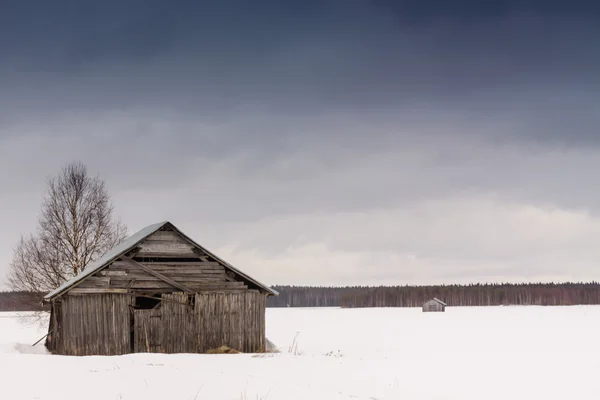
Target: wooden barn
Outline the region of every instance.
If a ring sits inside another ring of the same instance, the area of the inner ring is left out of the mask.
[[[199,245],[168,222],[162,222],[142,229],[89,265],[78,275],[44,297],[51,307],[49,333],[46,339],[46,348],[55,354],[70,355],[116,355],[138,352],[181,353],[203,353],[224,345],[242,352],[265,352],[265,319],[266,297],[277,292],[240,271]]]
[[[432,298],[434,299],[428,301],[423,304],[422,309],[423,312],[445,312],[445,308],[447,304],[440,300],[436,298]]]

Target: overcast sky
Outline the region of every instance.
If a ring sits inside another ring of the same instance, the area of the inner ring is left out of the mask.
[[[164,1],[155,0],[49,1],[5,0],[0,17],[0,277],[7,271],[19,234],[34,231],[46,180],[68,162],[82,160],[107,183],[117,214],[132,232],[152,223],[168,219],[194,239],[244,271],[269,284],[417,284],[600,279],[600,8],[591,2],[559,1],[342,0]]]

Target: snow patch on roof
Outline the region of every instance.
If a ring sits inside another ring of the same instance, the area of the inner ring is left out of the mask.
[[[447,306],[447,304],[439,299],[434,297],[433,300],[445,306]]]

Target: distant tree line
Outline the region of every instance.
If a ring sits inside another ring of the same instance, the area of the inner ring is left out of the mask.
[[[559,283],[513,284],[506,283],[494,284],[447,285],[425,286],[388,286],[370,287],[362,286],[340,287],[290,286],[272,286],[281,295],[268,297],[267,307],[342,307],[347,308],[370,307],[420,307],[426,301],[434,297],[444,301],[450,306],[534,305],[582,305],[600,304],[600,282],[583,283]],[[12,292],[0,292],[0,311],[36,311],[41,309],[41,294],[22,291]]]
[[[267,307],[339,307],[342,295],[351,293],[361,288],[355,287],[325,287],[303,286],[277,286],[270,286],[279,292],[279,296],[269,296],[267,299]]]
[[[19,291],[8,291],[6,292],[0,292],[0,311],[40,311],[43,309],[41,299],[43,295],[29,292]]]
[[[426,301],[434,297],[441,299],[450,306],[530,305],[563,305],[600,304],[600,282],[581,283],[567,282],[563,283],[481,284],[421,286],[337,287],[281,286],[272,286],[281,294],[276,297],[268,297],[268,307],[343,307],[347,308],[364,307],[419,307]]]

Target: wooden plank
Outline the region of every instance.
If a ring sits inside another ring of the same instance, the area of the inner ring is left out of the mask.
[[[123,256],[121,258],[130,263],[137,266],[144,271],[150,274],[155,276],[160,279],[176,288],[177,288],[187,293],[194,293],[194,291],[162,274],[153,270],[153,269],[135,261],[127,257]]]
[[[177,233],[173,231],[157,231],[146,239],[146,241],[172,241],[184,243],[188,242]]]
[[[131,288],[128,293],[133,295],[138,294],[142,294],[146,295],[163,294],[173,293],[173,287],[165,288]],[[243,288],[236,288],[234,289],[206,289],[198,290],[198,293],[243,293],[247,290]]]
[[[169,273],[159,272],[164,275],[179,282],[181,280],[204,281],[227,282],[225,275],[211,274],[204,274],[200,273],[194,274],[189,273],[185,274],[175,273]],[[153,275],[142,273],[129,273],[125,275],[111,277],[111,283],[134,279],[143,280],[161,280]],[[238,282],[236,281],[230,281],[233,282]]]
[[[127,293],[127,289],[113,288],[82,288],[76,287],[67,292],[67,294],[72,295],[95,294],[108,294],[123,293]]]
[[[216,262],[208,262],[199,260],[197,261],[172,261],[164,260],[166,261],[161,261],[156,264],[175,266],[183,266],[187,265],[194,266],[205,266],[209,267],[210,266],[219,267],[223,268],[222,265]]]
[[[61,317],[60,354],[81,356],[88,355],[118,355],[130,352],[130,331],[129,308],[131,301],[130,297],[119,294],[89,294],[85,296],[67,296],[63,298]]]
[[[163,345],[167,353],[198,353],[197,336],[196,332],[197,326],[195,312],[186,304],[190,297],[185,293],[172,293],[163,295],[163,298],[170,301],[163,303],[162,307],[163,315],[162,327]]]
[[[198,259],[198,261],[172,261],[166,260],[158,262],[142,262],[147,265],[151,264],[169,266],[178,266],[201,267],[219,267],[224,269],[222,265],[216,262],[205,262]],[[123,265],[129,265],[122,261],[116,260],[112,265],[118,266]]]
[[[109,276],[107,277],[114,276],[123,276],[127,274],[127,271],[123,270],[118,270],[106,269],[104,270],[99,272],[99,275],[102,276]]]
[[[106,277],[99,277],[91,276],[82,281],[79,285],[76,286],[76,288],[108,288],[110,283],[110,278]]]
[[[178,271],[180,270],[162,269],[157,269],[151,268],[157,272],[163,274],[167,276],[183,276],[192,277],[196,276],[201,277],[206,277],[219,278],[225,280],[226,275],[222,272],[218,271],[209,271],[195,270],[197,271],[189,270],[184,270]]]
[[[247,287],[241,282],[237,283],[221,282],[208,282],[186,281],[179,281],[194,293],[197,291],[205,290],[224,289],[243,289]],[[173,286],[170,284],[161,280],[151,281],[142,281],[136,280],[128,287],[137,289],[144,288],[150,289],[157,288],[171,288],[173,292]],[[130,282],[123,281],[113,283],[117,286],[124,286]],[[88,290],[110,290],[108,289],[85,289]],[[120,289],[109,289],[112,290],[122,290]]]
[[[141,251],[135,254],[136,259],[137,258],[194,258],[198,257],[192,252],[182,251],[170,253],[160,252]]]
[[[139,353],[147,352],[148,353],[162,353],[163,351],[161,329],[161,309],[152,310],[134,310],[134,352]]]
[[[195,277],[206,277],[219,278],[225,280],[226,275],[222,272],[217,271],[185,270],[156,269],[149,267],[154,271],[161,274],[168,276],[172,276]],[[140,270],[130,270],[124,275],[111,277],[111,279],[118,279],[123,277],[132,276],[152,276],[144,271]]]
[[[193,252],[193,248],[190,244],[182,243],[160,241],[158,242],[149,242],[144,242],[138,245],[140,249],[139,253],[150,252],[164,253],[168,254],[179,253],[186,253]]]
[[[264,304],[262,301],[263,297],[258,291],[239,291],[237,292],[204,292],[196,295],[195,310],[197,317],[199,352],[205,352],[210,349],[225,345],[243,352],[257,352],[262,350],[265,341],[261,339],[263,327],[262,321]]]
[[[164,275],[178,282],[187,280],[192,281],[222,282],[229,282],[225,279],[225,275],[209,274],[182,274],[164,273],[160,272]],[[126,275],[111,277],[110,286],[113,286],[118,283],[122,283],[124,281],[128,281],[133,279],[145,281],[146,280],[151,281],[162,280],[152,275],[143,273],[129,273]],[[233,281],[232,283],[239,282],[237,281]]]
[[[163,270],[183,271],[187,270],[192,271],[198,271],[217,272],[224,273],[226,272],[224,268],[220,266],[216,265],[211,265],[208,263],[203,263],[199,263],[195,265],[183,265],[179,266],[167,265],[156,263],[143,262],[143,264],[158,270],[165,269]]]
[[[188,274],[201,274],[199,273],[210,275],[225,275],[225,271],[217,269],[206,269],[199,267],[194,268],[194,267],[189,268],[187,267],[163,267],[144,263],[149,267],[156,271],[161,272],[179,273]]]
[[[205,282],[207,283],[201,282],[202,283],[196,282],[189,282],[188,284],[194,288],[198,288],[203,290],[216,289],[243,289],[248,287],[242,282],[234,282],[236,283],[228,282]]]
[[[101,283],[109,283],[111,278],[99,276],[91,276],[85,279],[87,281]]]
[[[142,288],[152,289],[155,288],[170,288],[173,290],[175,289],[172,285],[168,283],[161,280],[151,281],[142,281],[134,280],[130,286],[129,287],[130,289],[135,288],[137,289]]]
[[[238,285],[241,286],[245,284],[242,282],[230,282],[223,280],[214,278],[194,277],[171,277],[169,278],[176,279],[178,283],[185,285],[190,284],[203,284],[201,283],[220,285],[234,286]],[[112,279],[110,287],[117,288],[121,287],[125,288],[128,283],[133,280],[140,283],[149,282],[165,282],[155,277],[149,276],[142,277],[119,277],[119,279],[115,278]]]
[[[206,266],[197,265],[199,266],[183,266],[179,267],[175,266],[167,266],[159,264],[140,262],[143,264],[157,271],[189,272],[191,273],[195,272],[218,273],[224,274],[225,272],[224,268],[220,267]],[[109,268],[109,271],[123,271],[127,272],[131,271],[135,271],[142,272],[136,266],[119,264],[120,265],[114,265]]]
[[[140,275],[129,275],[125,276],[113,277],[111,279],[111,285],[121,284],[124,282],[128,282],[132,280],[141,281],[149,281],[162,282],[162,280],[154,276],[148,274],[144,275],[138,274]]]

